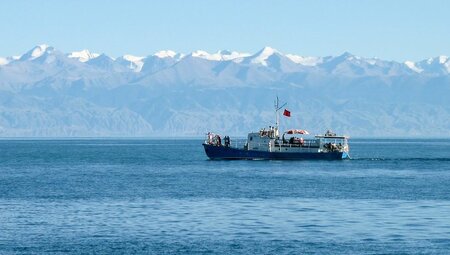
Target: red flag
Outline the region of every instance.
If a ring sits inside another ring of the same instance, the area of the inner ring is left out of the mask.
[[[291,116],[291,112],[286,109],[285,108],[283,115],[287,117],[290,117]]]

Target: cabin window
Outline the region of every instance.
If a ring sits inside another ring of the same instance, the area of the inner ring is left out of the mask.
[[[252,138],[254,137],[250,137],[250,141],[252,141]]]

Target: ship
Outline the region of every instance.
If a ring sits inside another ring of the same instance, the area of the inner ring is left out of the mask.
[[[246,160],[341,160],[350,158],[349,151],[348,136],[342,135],[338,135],[328,129],[324,134],[311,136],[307,130],[301,129],[289,129],[283,132],[281,138],[279,130],[279,112],[286,104],[279,106],[279,100],[277,96],[275,103],[275,113],[276,119],[275,126],[271,126],[261,129],[257,132],[248,133],[246,141],[238,140],[232,141],[229,136],[222,137],[218,134],[212,132],[208,132],[205,140],[202,145],[208,158],[214,160],[237,160],[241,159]],[[290,112],[285,109],[283,116],[287,113],[290,117]]]

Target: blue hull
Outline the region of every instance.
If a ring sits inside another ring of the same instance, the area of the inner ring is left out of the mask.
[[[254,151],[222,146],[216,146],[207,144],[203,144],[207,156],[211,159],[256,159],[279,160],[305,160],[310,159],[333,160],[338,160],[350,158],[348,154],[344,152],[329,152],[325,153],[313,152],[276,152]]]

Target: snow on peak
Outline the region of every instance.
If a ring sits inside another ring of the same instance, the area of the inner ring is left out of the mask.
[[[404,63],[407,67],[416,72],[419,73],[423,72],[423,69],[420,68],[415,65],[417,64],[411,61],[405,61]]]
[[[41,44],[41,45],[36,46],[32,49],[20,57],[21,60],[33,60],[42,56],[43,55],[47,52],[51,53],[54,49],[54,48],[50,46],[45,44]]]
[[[201,50],[198,50],[191,53],[191,56],[194,57],[210,60],[215,61],[225,61],[241,59],[244,57],[248,56],[251,54],[245,53],[240,53],[235,51],[221,50],[215,53],[211,54],[205,51]]]
[[[450,60],[448,56],[439,56],[438,59],[439,59],[439,63],[443,65],[449,74],[450,72]]]
[[[285,56],[295,63],[307,66],[315,66],[318,64],[322,63],[322,58],[318,57],[306,57],[290,54],[288,54]]]
[[[195,57],[202,58],[210,60],[218,60],[220,59],[215,59],[212,55],[205,51],[201,50],[198,50],[193,52],[192,51],[191,56]]]
[[[135,56],[127,54],[122,57],[125,60],[129,62],[129,68],[136,72],[140,72],[141,71],[144,64],[143,59],[144,61],[144,57]]]
[[[431,64],[435,63],[444,64],[449,60],[449,57],[447,56],[442,55],[437,57],[427,59],[426,62],[427,64]]]
[[[267,66],[267,64],[266,60],[271,56],[276,53],[278,54],[282,54],[281,53],[274,49],[270,47],[267,46],[265,47],[254,55],[252,61],[251,59],[251,63],[256,64],[260,64],[266,66]]]
[[[9,59],[8,58],[0,57],[0,66],[5,65],[7,65],[9,63]]]
[[[86,62],[90,60],[91,59],[95,58],[99,56],[99,54],[95,53],[91,53],[89,50],[85,49],[85,50],[73,52],[68,55],[69,58],[73,58],[77,59],[81,62]]]
[[[442,56],[444,55],[438,57],[439,61],[440,64],[444,64],[448,61],[449,57],[447,56]]]
[[[154,56],[161,58],[168,58],[166,57],[174,58],[177,54],[177,53],[171,50],[161,50],[163,51],[159,51],[154,54]]]
[[[234,62],[238,62],[242,61],[243,58],[246,57],[250,56],[252,54],[246,53],[242,53],[234,51],[225,50],[221,50],[216,53],[216,54],[221,56],[222,60],[228,61],[229,60],[233,60]]]
[[[364,59],[368,64],[372,65],[376,65],[379,61],[379,59],[375,57],[376,58],[372,58]]]
[[[448,56],[441,55],[441,56],[436,57],[421,61],[417,63],[418,65],[428,72],[429,70],[433,70],[435,71],[440,69],[443,68],[448,72],[446,73],[450,73],[450,60]]]
[[[268,46],[265,47],[261,50],[260,51],[258,54],[261,55],[269,56],[275,53],[280,53],[277,50]]]
[[[128,55],[124,55],[123,58],[128,61],[132,62],[136,62],[141,61],[145,58],[143,57],[135,56],[127,54]]]
[[[54,48],[46,44],[42,44],[35,47],[32,51],[32,57],[37,58],[41,56],[46,52],[48,51],[52,51],[53,49]]]

